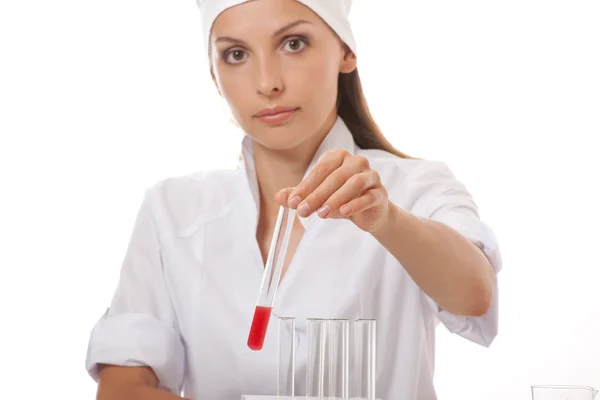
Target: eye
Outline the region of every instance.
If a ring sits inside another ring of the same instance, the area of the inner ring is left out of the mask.
[[[298,52],[302,50],[303,50],[306,45],[306,41],[300,38],[294,38],[285,42],[284,48],[286,51],[293,52]]]
[[[225,61],[230,64],[237,64],[243,62],[246,56],[246,52],[238,49],[239,50],[231,50],[225,53],[224,56]]]

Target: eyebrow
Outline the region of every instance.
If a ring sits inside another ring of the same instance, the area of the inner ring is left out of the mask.
[[[311,22],[304,20],[298,20],[288,24],[278,29],[273,33],[273,37],[279,36],[291,29],[299,25],[304,24],[311,24]],[[242,45],[247,46],[247,43],[243,40],[227,36],[223,36],[216,38],[215,43],[223,42],[227,42],[234,43]]]
[[[273,36],[279,36],[288,30],[299,25],[304,24],[310,24],[312,23],[306,20],[298,20],[296,21],[286,25],[281,28],[280,28],[274,32]]]

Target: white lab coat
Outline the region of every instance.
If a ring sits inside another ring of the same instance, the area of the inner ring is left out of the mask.
[[[417,286],[395,258],[372,237],[346,220],[322,220],[316,215],[302,220],[306,231],[279,288],[271,322],[262,352],[251,351],[246,344],[263,270],[262,258],[255,237],[258,213],[258,193],[250,138],[243,141],[243,159],[238,170],[203,172],[188,176],[165,179],[148,190],[136,220],[117,289],[109,309],[92,330],[86,361],[87,370],[96,380],[98,363],[151,366],[165,389],[196,400],[239,400],[242,394],[276,394],[276,316],[297,316],[297,358],[296,393],[302,395],[305,390],[306,341],[306,318],[373,318],[377,320],[377,396],[385,400],[429,400],[437,398],[433,385],[435,328],[439,320],[451,331],[483,346],[489,346],[497,333],[498,295],[496,286],[491,310],[483,317],[458,317],[442,310]],[[417,215],[444,222],[460,232],[483,249],[497,273],[501,267],[501,258],[493,232],[479,219],[475,203],[465,188],[442,162],[402,159],[382,151],[358,149],[344,122],[339,118],[316,154],[310,170],[320,155],[329,150],[341,148],[368,158],[372,168],[378,171],[392,201],[397,205]]]

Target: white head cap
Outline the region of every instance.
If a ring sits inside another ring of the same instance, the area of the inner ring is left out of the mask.
[[[325,21],[331,28],[350,49],[356,54],[356,45],[349,19],[349,15],[353,0],[295,0],[308,7]],[[224,11],[229,8],[253,0],[195,0],[201,11],[205,48],[209,50],[209,41],[211,28],[216,18]]]

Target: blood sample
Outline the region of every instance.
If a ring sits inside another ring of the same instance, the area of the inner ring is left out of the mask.
[[[262,350],[276,294],[280,279],[290,235],[296,215],[296,210],[281,206],[278,215],[264,271],[261,285],[252,323],[248,337],[247,343],[249,348],[255,350]]]
[[[256,306],[254,315],[247,343],[249,348],[253,350],[261,350],[263,346],[269,321],[271,314],[272,308],[263,306]]]

